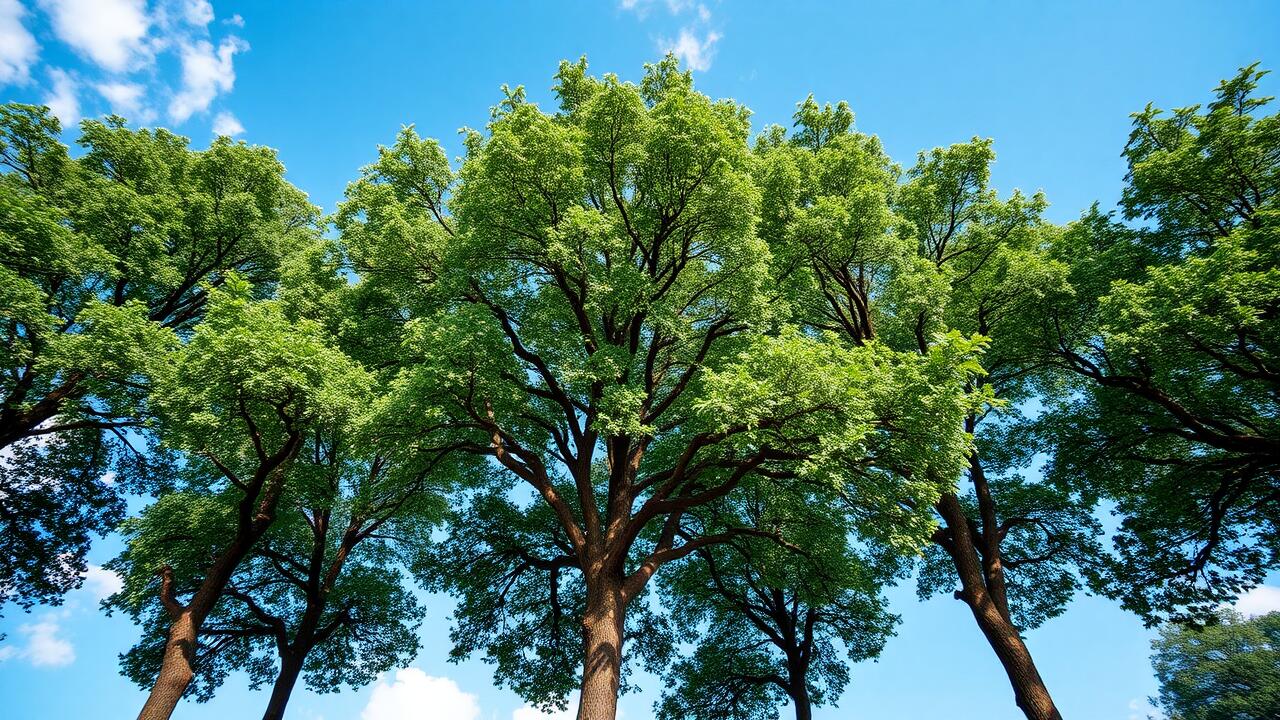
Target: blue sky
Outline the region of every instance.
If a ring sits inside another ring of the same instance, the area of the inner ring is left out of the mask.
[[[697,86],[714,97],[732,97],[754,109],[756,126],[789,122],[796,102],[812,91],[820,101],[849,100],[859,129],[880,135],[892,156],[909,165],[917,151],[978,136],[993,136],[999,157],[992,180],[999,189],[1045,190],[1052,220],[1069,221],[1095,200],[1113,207],[1122,186],[1129,115],[1150,101],[1165,107],[1203,102],[1217,81],[1254,60],[1280,65],[1280,4],[1272,2],[1158,2],[994,3],[735,2],[731,0],[630,0],[599,2],[460,3],[427,7],[405,2],[319,3],[176,0],[0,0],[0,101],[48,102],[67,124],[113,110],[136,121],[175,128],[202,146],[216,130],[279,149],[291,180],[331,211],[347,182],[407,122],[459,152],[458,128],[483,125],[503,83],[525,84],[534,101],[547,101],[556,63],[586,54],[594,70],[637,80],[643,63],[672,48],[695,70]],[[1006,679],[964,606],[947,598],[918,603],[910,586],[891,592],[903,624],[879,661],[858,666],[840,708],[818,710],[816,718],[926,718],[1017,720]],[[0,620],[0,693],[7,718],[133,717],[143,696],[116,672],[116,655],[134,642],[135,630],[125,618],[102,616],[95,606],[114,578],[93,569],[85,586],[60,606]],[[1028,643],[1066,718],[1145,718],[1145,698],[1155,690],[1148,662],[1150,633],[1111,602],[1082,596],[1062,616],[1029,635]],[[446,663],[448,599],[432,597],[419,660],[375,686],[323,697],[299,691],[290,708],[296,720],[535,720],[512,694],[493,688],[483,662]],[[256,717],[267,700],[234,677],[211,704],[180,707],[182,718]],[[622,703],[626,720],[645,720],[660,687],[654,678]],[[1280,606],[1280,577],[1246,599],[1250,610]],[[90,555],[99,565],[120,548],[109,538]],[[1280,84],[1268,77],[1263,89],[1275,95]]]

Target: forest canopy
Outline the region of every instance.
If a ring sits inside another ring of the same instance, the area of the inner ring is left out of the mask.
[[[326,216],[289,182],[274,150],[220,137],[203,149],[164,129],[136,129],[116,115],[64,129],[46,106],[0,106],[0,559],[0,598],[10,612],[56,602],[82,582],[91,544],[114,532],[124,548],[107,566],[123,583],[103,606],[138,625],[138,642],[121,656],[121,673],[149,692],[139,720],[170,718],[184,697],[207,702],[241,670],[253,688],[271,688],[263,718],[282,718],[298,680],[319,693],[360,686],[424,653],[489,662],[495,682],[546,711],[576,699],[578,720],[613,720],[639,669],[663,678],[658,718],[757,720],[838,703],[859,661],[877,658],[899,622],[885,591],[910,578],[923,598],[949,594],[967,609],[1006,674],[1017,708],[1031,720],[1062,718],[1024,638],[1085,591],[1111,598],[1162,632],[1156,647],[1162,703],[1179,717],[1216,717],[1194,696],[1200,684],[1246,673],[1266,686],[1230,706],[1274,707],[1275,675],[1248,670],[1274,656],[1274,615],[1248,622],[1221,609],[1280,566],[1280,117],[1256,90],[1265,72],[1251,65],[1218,86],[1207,104],[1135,112],[1119,209],[1085,208],[1073,223],[1050,222],[1046,196],[991,186],[996,141],[985,138],[924,150],[904,166],[857,126],[849,104],[801,100],[790,125],[753,129],[746,105],[706,96],[671,54],[633,81],[591,72],[585,58],[560,63],[546,107],[505,85],[483,128],[464,130],[461,158],[406,125],[353,173],[337,211]],[[446,593],[457,603],[452,618],[430,616],[420,592]],[[450,624],[450,647],[420,647],[421,624]],[[1250,650],[1210,668],[1204,655],[1247,636]]]

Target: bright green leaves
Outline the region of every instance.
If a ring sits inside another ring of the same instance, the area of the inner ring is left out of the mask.
[[[37,369],[54,372],[62,368],[84,368],[86,377],[83,387],[108,406],[118,415],[129,415],[134,409],[130,402],[141,400],[136,389],[161,370],[161,365],[169,359],[165,356],[176,347],[178,340],[172,331],[151,321],[143,304],[133,300],[120,306],[93,301],[85,305],[77,319],[83,327],[79,333],[58,335],[51,339],[47,349],[38,362]]]
[[[833,139],[845,135],[851,128],[855,117],[847,102],[841,101],[833,108],[830,103],[820,107],[811,94],[799,104],[793,117],[795,126],[799,128],[793,140],[796,144],[816,152]]]
[[[1264,208],[1271,206],[1280,183],[1280,115],[1260,115],[1272,98],[1256,97],[1257,83],[1267,71],[1259,71],[1255,62],[1218,86],[1214,100],[1206,108],[1196,105],[1175,109],[1169,116],[1150,105],[1142,112],[1134,114],[1134,129],[1124,151],[1130,170],[1122,202],[1127,218],[1156,219],[1164,231],[1168,249],[1176,253],[1226,235],[1238,224],[1259,225]]]
[[[266,435],[261,442],[277,441],[287,433],[348,421],[365,403],[370,387],[370,377],[337,349],[315,321],[288,319],[276,302],[251,300],[247,283],[231,275],[224,289],[212,291],[208,318],[197,327],[190,341],[174,352],[158,379],[152,401],[161,420],[160,433],[166,444],[185,451],[225,453],[225,463],[241,456],[248,460],[250,442],[257,432]]]
[[[1051,311],[1055,358],[1083,382],[1043,428],[1056,450],[1051,475],[1079,492],[1111,498],[1125,519],[1115,541],[1120,556],[1095,578],[1099,587],[1153,623],[1167,617],[1205,614],[1262,578],[1274,562],[1277,374],[1280,339],[1274,312],[1280,301],[1280,277],[1276,269],[1276,198],[1280,190],[1280,115],[1262,115],[1271,99],[1254,96],[1260,72],[1252,65],[1219,86],[1213,103],[1177,109],[1169,116],[1151,107],[1134,116],[1134,131],[1125,152],[1130,174],[1122,202],[1127,218],[1151,221],[1143,227],[1125,228],[1093,211],[1055,241],[1055,253],[1070,262],[1076,301]]]
[[[363,170],[362,178],[348,187],[346,201],[340,204],[335,223],[342,234],[344,247],[355,269],[361,273],[364,280],[393,293],[401,302],[420,301],[422,293],[436,278],[446,236],[451,232],[451,222],[446,219],[445,201],[455,178],[446,157],[436,140],[420,138],[411,126],[402,129],[393,146],[380,148],[378,161]]]
[[[302,193],[288,184],[273,151],[221,139],[204,151],[190,150],[187,139],[162,130],[129,130],[121,118],[83,122],[78,142],[84,152],[72,160],[58,138],[61,128],[46,109],[9,103],[0,110],[0,318],[0,447],[16,448],[26,438],[52,435],[45,451],[16,450],[0,484],[7,517],[23,517],[30,527],[1,526],[6,546],[27,549],[12,567],[46,564],[51,557],[65,557],[66,568],[81,568],[88,535],[107,531],[116,519],[115,491],[97,480],[110,470],[119,478],[148,476],[127,432],[147,434],[150,424],[151,377],[171,374],[177,344],[203,316],[210,292],[233,273],[250,284],[247,293],[260,298],[272,292],[282,260],[293,248],[314,240],[316,213]],[[83,505],[83,514],[33,501],[38,484],[59,475],[83,486],[56,494]],[[57,584],[35,579],[33,593],[67,589],[79,581],[75,573],[56,573]],[[0,575],[0,586],[24,604],[27,589]]]

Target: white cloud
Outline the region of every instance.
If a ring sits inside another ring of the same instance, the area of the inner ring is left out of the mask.
[[[208,40],[183,43],[180,50],[183,82],[182,90],[174,97],[169,106],[169,116],[175,122],[182,123],[195,113],[205,111],[218,94],[228,92],[233,88],[235,80],[233,58],[236,53],[248,50],[248,44],[236,37],[232,36],[222,40],[216,49]]]
[[[21,22],[27,11],[17,0],[0,0],[0,85],[11,83],[22,84],[28,82],[30,68],[36,57],[38,49],[35,39]]]
[[[476,696],[462,691],[452,679],[429,676],[416,667],[398,670],[392,683],[382,682],[375,686],[372,696],[361,714],[361,720],[477,720],[480,716],[480,709]]]
[[[527,704],[513,711],[512,720],[573,720],[577,717],[578,701],[576,692],[569,700],[565,709],[546,712]]]
[[[214,11],[211,4],[206,0],[185,0],[182,4],[182,11],[183,17],[189,24],[200,27],[206,27],[214,18]]]
[[[146,89],[142,84],[127,82],[104,82],[96,83],[94,87],[103,98],[107,100],[112,112],[124,116],[128,119],[143,122],[149,122],[154,118],[154,114],[150,109],[143,106],[142,102],[146,94]],[[102,481],[108,484],[114,483],[114,473],[108,473],[111,477],[103,476]]]
[[[78,86],[75,80],[67,72],[56,68],[49,71],[52,88],[51,92],[44,98],[43,102],[60,121],[64,129],[74,128],[81,118],[77,93]]]
[[[687,28],[680,30],[678,38],[674,41],[665,40],[659,43],[661,49],[665,52],[674,53],[689,69],[697,71],[705,71],[709,69],[715,52],[715,46],[722,36],[717,31],[708,32],[700,41],[696,33]]]
[[[228,18],[223,21],[226,24],[237,27],[244,27],[244,21],[243,17],[239,14],[235,14]]]
[[[62,629],[57,615],[49,614],[37,622],[20,625],[17,629],[17,635],[23,639],[23,646],[11,645],[0,648],[0,662],[16,658],[24,659],[36,667],[61,667],[73,663],[76,657],[73,645],[61,635]]]
[[[212,127],[213,133],[217,135],[235,136],[244,133],[244,127],[236,117],[230,112],[221,112],[214,117]]]
[[[618,4],[622,10],[633,11],[642,19],[646,17],[651,8],[654,4],[656,0],[620,0]],[[694,7],[694,0],[665,0],[665,4],[668,10],[671,15],[678,15],[691,8]]]
[[[84,575],[85,580],[84,587],[91,592],[96,600],[101,600],[121,590],[123,586],[122,578],[116,573],[103,567],[89,564]]]
[[[1235,604],[1235,610],[1248,617],[1260,616],[1273,612],[1280,611],[1280,587],[1265,585],[1253,588],[1239,597]]]
[[[55,34],[62,40],[108,71],[121,72],[135,68],[148,57],[149,51],[144,41],[152,21],[146,11],[144,0],[40,0],[40,4],[51,17]]]
[[[35,0],[48,14],[54,34],[90,62],[77,72],[84,84],[93,87],[112,111],[145,125],[155,121],[156,109],[167,102],[169,119],[178,125],[196,114],[206,112],[217,97],[231,90],[235,80],[233,57],[249,48],[245,42],[231,34],[218,39],[209,30],[217,15],[209,0]],[[17,20],[23,10],[18,0],[0,0],[0,83],[7,73],[19,77],[25,66],[9,57],[26,57],[9,39],[14,29],[26,33]],[[168,82],[157,70],[156,59],[162,52],[176,55],[181,66],[180,81]],[[79,105],[74,98],[74,85],[66,82],[53,93],[68,116],[79,116]],[[244,19],[236,15],[226,21],[230,24],[243,27]],[[16,19],[6,25],[6,11]],[[102,106],[96,102],[92,115]],[[34,58],[34,44],[29,53]]]

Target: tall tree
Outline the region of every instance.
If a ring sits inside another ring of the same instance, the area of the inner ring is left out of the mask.
[[[1130,167],[1121,205],[1130,228],[1094,210],[1063,235],[1055,250],[1072,268],[1073,300],[1049,306],[1049,353],[1079,380],[1043,431],[1055,450],[1049,473],[1066,487],[1111,500],[1123,522],[1115,539],[1119,557],[1094,575],[1095,585],[1153,624],[1163,619],[1213,615],[1218,605],[1259,582],[1280,556],[1280,424],[1280,264],[1280,206],[1280,114],[1264,115],[1272,99],[1255,95],[1262,72],[1252,65],[1220,85],[1211,104],[1181,108],[1167,114],[1150,106],[1134,116],[1134,129],[1124,153]]]
[[[1021,474],[1033,461],[1039,446],[1027,439],[1025,410],[1055,378],[1037,343],[1039,308],[1068,294],[1067,267],[1049,257],[1048,244],[1058,232],[1039,218],[1046,201],[1038,194],[1029,198],[1016,191],[1004,201],[989,187],[990,165],[995,159],[990,140],[976,140],[921,154],[898,198],[898,211],[914,230],[920,255],[931,264],[945,295],[916,311],[915,339],[932,323],[982,335],[991,341],[982,363],[987,374],[975,378],[976,388],[998,401],[965,419],[965,429],[976,436],[967,471],[968,491],[945,494],[935,508],[942,523],[920,572],[919,595],[949,592],[966,604],[1006,672],[1018,706],[1030,720],[1053,720],[1061,716],[1021,635],[1060,613],[1082,584],[1081,573],[1100,553],[1095,539],[1100,530],[1087,501]]]
[[[120,118],[81,123],[81,154],[73,159],[58,138],[62,128],[46,108],[10,103],[0,107],[0,459],[0,544],[5,548],[0,566],[0,594],[21,604],[52,602],[79,583],[90,538],[119,522],[124,507],[112,487],[98,480],[113,471],[121,488],[147,467],[132,446],[143,423],[136,410],[146,395],[148,364],[164,351],[176,331],[185,334],[205,311],[209,288],[219,286],[233,269],[260,294],[270,291],[281,255],[312,222],[315,212],[300,192],[287,183],[273,151],[220,138],[204,151],[191,151],[186,139],[163,130],[128,130]]]
[[[787,546],[757,538],[744,538],[700,549],[674,569],[661,584],[684,640],[696,643],[693,653],[676,662],[668,676],[668,686],[656,708],[662,720],[760,720],[777,717],[781,703],[790,703],[797,720],[810,720],[814,705],[835,704],[848,682],[850,672],[845,663],[877,657],[898,618],[886,611],[881,588],[904,567],[901,556],[853,538],[854,526],[840,504],[821,494],[779,493],[765,486],[746,489],[730,502],[702,509],[699,514],[711,527],[745,525],[777,528],[787,539]]]
[[[1066,292],[1066,267],[1046,257],[1047,228],[1038,218],[1045,201],[1016,193],[1002,201],[988,185],[990,164],[995,159],[989,141],[978,140],[924,153],[899,187],[899,170],[884,153],[877,138],[853,131],[853,115],[846,104],[820,106],[810,97],[798,105],[792,137],[781,127],[767,128],[757,143],[758,177],[766,199],[761,230],[779,259],[780,281],[796,287],[799,318],[816,330],[830,332],[853,347],[879,339],[900,349],[927,352],[945,330],[989,337],[981,374],[974,375],[969,389],[977,398],[997,401],[974,409],[963,421],[964,431],[975,434],[979,445],[966,460],[972,492],[946,491],[934,506],[940,523],[921,571],[921,595],[953,590],[969,607],[1007,671],[1019,706],[1032,718],[1054,718],[1058,714],[1019,633],[1058,613],[1079,584],[1072,565],[1088,556],[1096,528],[1087,511],[1067,494],[1022,480],[1011,472],[1034,448],[1011,446],[1004,434],[982,422],[996,409],[1018,405],[1031,397],[1047,363],[1036,352],[1033,308]],[[946,477],[942,484],[954,489],[955,478]]]
[[[456,577],[460,592],[499,593],[523,573],[546,563],[566,569],[543,577],[581,583],[581,610],[568,620],[580,626],[581,719],[613,719],[622,679],[626,619],[658,568],[707,546],[745,535],[776,536],[769,528],[738,527],[703,534],[687,511],[731,494],[752,474],[784,479],[819,473],[833,458],[864,455],[863,443],[888,405],[914,429],[954,416],[954,432],[934,430],[928,452],[911,459],[919,465],[951,466],[967,447],[961,420],[970,403],[960,387],[974,344],[954,336],[923,357],[902,358],[881,347],[847,350],[782,326],[778,290],[770,285],[770,250],[753,233],[759,198],[752,181],[746,110],[728,101],[714,102],[693,90],[690,77],[670,58],[648,68],[641,85],[587,76],[585,62],[562,64],[556,88],[561,112],[549,115],[526,101],[522,89],[508,90],[484,133],[470,132],[459,182],[448,189],[450,216],[431,211],[439,190],[411,193],[414,178],[434,176],[411,162],[375,200],[385,206],[363,210],[368,217],[435,217],[444,245],[436,289],[440,309],[412,320],[384,434],[426,449],[450,446],[493,458],[499,468],[488,480],[499,495],[517,481],[533,491],[533,500],[514,509],[530,523],[528,561],[512,556],[514,573],[483,585]],[[538,677],[528,653],[505,653],[503,628],[462,617],[463,646],[483,648],[498,662],[498,678]],[[516,687],[542,703],[563,696],[563,681],[551,687]],[[929,482],[904,483],[917,497],[931,497]],[[479,597],[461,607],[511,607]],[[440,167],[438,146],[427,147],[432,167]]]
[[[203,626],[227,592],[236,572],[275,522],[281,498],[285,496],[292,465],[314,432],[333,432],[352,419],[369,392],[369,377],[359,366],[333,347],[332,339],[315,320],[288,317],[277,300],[253,300],[250,284],[231,274],[221,288],[210,291],[208,316],[194,328],[191,339],[158,364],[150,400],[162,447],[180,454],[175,485],[152,489],[161,496],[153,510],[125,527],[133,545],[120,563],[125,568],[135,561],[163,560],[170,551],[185,565],[134,566],[122,601],[137,618],[145,611],[144,594],[154,593],[168,620],[158,673],[140,719],[168,718],[193,679]],[[168,528],[166,519],[187,520]]]
[[[1220,610],[1213,623],[1202,627],[1170,624],[1163,627],[1158,638],[1152,642],[1154,670],[1160,685],[1156,700],[1171,720],[1233,720],[1247,718],[1272,718],[1280,716],[1280,611],[1249,619],[1234,612]]]
[[[381,448],[365,430],[362,416],[315,424],[290,468],[276,520],[238,567],[198,638],[194,680],[186,692],[201,701],[209,699],[233,669],[248,670],[252,687],[270,683],[273,689],[263,718],[280,719],[300,676],[317,692],[336,691],[341,684],[364,685],[386,670],[409,663],[419,649],[415,630],[424,610],[403,586],[402,568],[409,546],[426,541],[445,511],[441,494],[463,471],[449,454],[425,455],[398,448]],[[149,685],[161,665],[168,614],[150,584],[156,567],[171,567],[176,595],[194,593],[203,578],[207,558],[216,554],[225,535],[204,531],[208,488],[200,486],[164,498],[128,524],[129,548],[110,566],[126,577],[124,590],[108,602],[149,627],[149,634],[125,656],[125,672],[138,684]],[[342,256],[331,243],[318,242],[294,252],[281,266],[280,308],[288,322],[314,321],[336,333],[348,326],[365,299],[341,274]],[[360,397],[372,408],[380,401],[376,394]]]
[[[418,649],[416,630],[424,611],[403,584],[397,541],[413,541],[428,533],[431,522],[441,514],[439,496],[424,491],[420,477],[398,478],[381,456],[362,463],[349,457],[347,447],[313,435],[290,470],[289,486],[280,504],[279,518],[238,567],[201,631],[192,665],[195,677],[185,693],[201,701],[209,700],[231,671],[246,670],[252,687],[271,686],[271,695],[263,718],[281,719],[297,681],[304,674],[310,687],[319,692],[335,691],[342,683],[357,687],[372,681],[378,674],[411,661]],[[125,576],[125,587],[108,605],[128,612],[148,629],[145,638],[124,656],[124,672],[143,687],[152,683],[163,661],[168,614],[151,586],[155,566],[171,568],[175,595],[194,593],[223,533],[209,533],[209,499],[193,492],[169,494],[125,526],[131,542],[126,552],[109,566]],[[217,508],[219,525],[226,523],[226,506]]]

